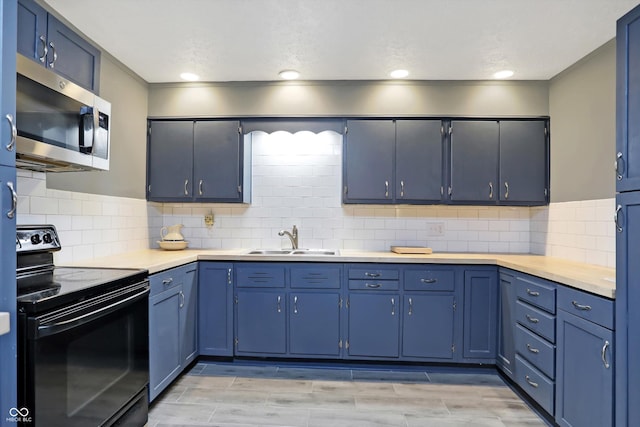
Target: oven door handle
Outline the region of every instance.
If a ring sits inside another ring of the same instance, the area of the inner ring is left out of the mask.
[[[69,319],[62,321],[38,326],[37,334],[36,338],[41,338],[63,332],[71,328],[85,324],[105,316],[134,303],[135,302],[145,297],[149,294],[149,288],[144,288],[146,289],[128,297],[94,311]]]

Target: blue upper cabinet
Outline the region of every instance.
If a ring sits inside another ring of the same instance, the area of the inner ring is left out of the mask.
[[[469,121],[453,120],[451,124],[450,151],[450,183],[449,192],[451,201],[456,202],[478,204],[495,204],[499,197],[498,181],[499,123],[495,121]]]
[[[147,200],[163,202],[248,202],[250,196],[249,183],[251,151],[241,140],[239,121],[200,121],[186,120],[176,121],[150,120],[149,125],[147,171]]]
[[[547,122],[543,120],[536,120],[522,121],[518,120],[508,121],[500,121],[499,129],[500,133],[499,138],[500,142],[499,159],[500,188],[499,192],[500,204],[511,204],[542,205],[548,202],[548,184],[549,180]]]
[[[344,138],[343,179],[343,202],[348,203],[393,203],[395,140],[395,122],[391,120],[347,120],[347,132]]]
[[[1,10],[2,21],[0,24],[2,30],[2,34],[0,44],[0,112],[2,116],[0,118],[0,135],[2,135],[0,142],[0,165],[15,166],[15,147],[17,132],[15,125],[16,115],[16,59],[14,54],[16,47],[16,4],[15,0],[10,0],[1,2],[2,12]]]
[[[620,19],[617,24],[617,70],[616,83],[617,87],[616,142],[617,151],[616,156],[617,192],[640,190],[640,123],[637,119],[640,115],[640,5]]]
[[[20,0],[18,10],[18,37],[17,52],[37,62],[79,85],[96,93],[99,93],[100,59],[100,50],[74,32],[32,0]]]

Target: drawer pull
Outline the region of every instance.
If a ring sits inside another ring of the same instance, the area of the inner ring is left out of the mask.
[[[576,309],[584,311],[589,311],[593,308],[591,306],[587,305],[583,305],[574,300],[573,302],[572,300],[572,304]]]
[[[366,286],[368,288],[376,289],[381,287],[381,284],[379,283],[366,283],[365,287]]]
[[[537,291],[531,291],[531,290],[527,288],[526,293],[527,291],[527,294],[534,297],[537,297],[541,294]]]
[[[538,388],[539,386],[539,384],[535,382],[532,381],[528,375],[526,375],[525,378],[528,384],[535,388]]]
[[[602,348],[602,352],[601,355],[604,367],[607,369],[611,368],[610,367],[610,365],[607,359],[606,354],[608,348],[610,344],[609,341],[605,341],[605,342]]]
[[[432,284],[437,282],[437,279],[432,278],[428,279],[426,279],[422,278],[421,281],[422,283],[427,284]]]
[[[532,353],[537,354],[541,351],[540,350],[533,347],[529,344],[527,344],[527,349]]]
[[[373,273],[365,272],[365,276],[371,278],[375,278],[380,277],[380,273]]]
[[[166,286],[170,285],[173,281],[173,278],[167,278],[162,281],[162,284]]]
[[[530,323],[534,323],[535,324],[539,323],[539,319],[533,317],[528,314],[527,313],[526,318]]]

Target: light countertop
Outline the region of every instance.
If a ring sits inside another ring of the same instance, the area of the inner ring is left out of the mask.
[[[248,255],[248,249],[223,250],[191,249],[179,251],[166,251],[158,249],[150,249],[76,262],[74,265],[99,267],[140,268],[146,269],[152,274],[195,261],[247,261],[264,262],[277,261],[300,262],[324,262],[345,263],[362,262],[385,263],[427,263],[477,265],[496,265],[540,277],[611,299],[615,298],[615,269],[565,260],[558,258],[536,255],[465,253],[435,253],[427,255],[399,254],[388,252],[341,250],[339,254],[334,256],[320,255]]]

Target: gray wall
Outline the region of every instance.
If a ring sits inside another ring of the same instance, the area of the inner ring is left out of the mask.
[[[60,173],[47,173],[47,187],[57,189],[88,193],[145,199],[146,151],[146,126],[148,95],[148,85],[111,56],[103,52],[101,61],[100,96],[110,102],[112,107],[111,128],[111,148],[110,171],[103,171]]]
[[[549,107],[551,122],[551,201],[555,202],[611,198],[615,197],[615,174],[613,168],[615,152],[615,90],[616,86],[615,61],[615,38],[559,74],[550,81],[549,96]]]

